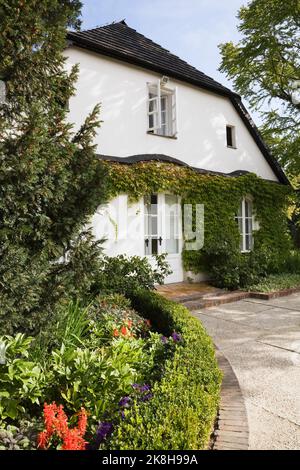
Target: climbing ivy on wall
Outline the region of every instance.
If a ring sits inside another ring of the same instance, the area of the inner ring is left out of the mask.
[[[206,270],[212,271],[216,278],[221,268],[221,278],[220,283],[229,287],[236,287],[242,284],[241,272],[250,272],[252,267],[255,272],[267,269],[274,271],[279,268],[280,263],[291,247],[291,243],[288,231],[286,213],[292,191],[290,187],[261,179],[254,174],[247,174],[236,177],[230,177],[219,175],[202,174],[190,168],[173,164],[172,163],[154,162],[141,162],[129,165],[112,162],[104,162],[108,169],[108,199],[112,199],[119,194],[126,193],[132,200],[136,200],[146,194],[161,192],[169,192],[181,196],[183,204],[204,204],[205,218],[205,232],[204,247],[199,251],[183,251],[183,261],[186,270],[191,270],[195,272]],[[237,225],[234,218],[242,198],[251,195],[253,199],[254,216],[259,223],[259,229],[255,233],[253,254],[241,255],[239,248],[239,234]],[[224,279],[224,273],[228,273],[233,270],[228,280]]]

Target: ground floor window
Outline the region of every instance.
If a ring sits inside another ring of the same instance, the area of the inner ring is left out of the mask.
[[[236,215],[235,218],[239,228],[240,238],[240,248],[241,252],[248,252],[252,250],[253,246],[253,206],[251,198],[244,198],[241,202],[240,206]]]

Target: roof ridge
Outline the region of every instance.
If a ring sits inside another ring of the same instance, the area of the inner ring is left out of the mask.
[[[204,76],[212,80],[220,85],[227,90],[231,91],[229,88],[217,81],[212,77],[195,66],[189,63],[187,60],[183,59],[176,54],[172,52],[168,49],[154,41],[130,26],[126,22],[124,18],[123,20],[119,21],[114,21],[110,23],[105,24],[105,25],[90,29],[79,31],[76,33],[88,33],[95,32],[101,29],[105,29],[106,27],[110,27],[116,25],[122,25],[133,31],[138,35],[146,40],[150,42],[161,50],[171,55],[175,58],[179,60],[184,64],[192,68],[195,72],[200,73]]]

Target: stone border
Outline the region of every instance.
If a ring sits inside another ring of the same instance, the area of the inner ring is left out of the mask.
[[[221,399],[216,429],[214,433],[215,437],[212,450],[248,450],[249,444],[249,432],[248,421],[245,403],[237,378],[229,362],[222,352],[216,348],[216,357],[220,368],[224,374],[221,389]]]
[[[251,298],[255,298],[265,300],[269,300],[273,298],[276,298],[290,295],[294,293],[300,292],[300,286],[297,287],[289,288],[271,292],[249,292],[249,297]]]
[[[290,288],[277,291],[269,292],[261,292],[234,291],[230,291],[219,294],[215,296],[201,297],[196,298],[196,295],[194,300],[184,299],[174,300],[182,304],[191,310],[196,310],[204,308],[214,307],[220,305],[234,302],[250,298],[265,300],[287,296],[295,293],[300,292],[300,286],[298,287]]]

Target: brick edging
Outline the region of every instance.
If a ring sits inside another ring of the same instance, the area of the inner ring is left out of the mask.
[[[249,292],[249,297],[252,298],[267,300],[274,298],[276,298],[290,295],[294,293],[300,292],[300,286],[297,287],[289,288],[271,292]]]
[[[248,450],[249,444],[249,430],[248,421],[245,403],[238,380],[228,360],[220,350],[216,348],[216,356],[219,366],[223,373],[223,380],[221,388],[221,400],[219,410],[217,425],[215,432],[215,439],[212,450]]]

